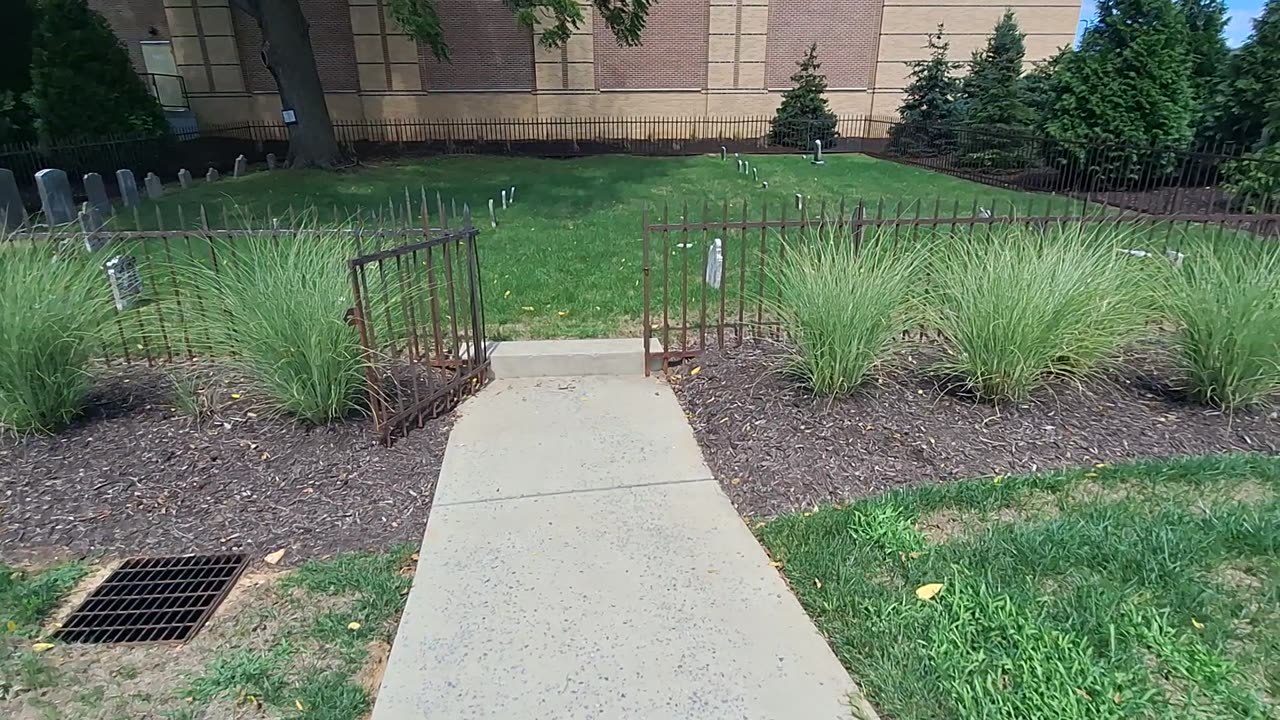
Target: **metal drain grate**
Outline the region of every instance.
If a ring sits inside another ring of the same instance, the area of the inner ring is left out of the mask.
[[[196,633],[226,596],[247,565],[247,555],[230,554],[128,559],[106,578],[66,620],[54,636],[61,641],[87,643],[133,643],[185,641]]]

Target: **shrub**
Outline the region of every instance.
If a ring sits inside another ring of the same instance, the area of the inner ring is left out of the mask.
[[[1274,134],[1280,130],[1274,127],[1280,120],[1280,112],[1275,105],[1280,95],[1280,0],[1267,0],[1252,22],[1252,32],[1246,41],[1231,54],[1208,108],[1210,132],[1216,140],[1251,148],[1265,141],[1269,126]]]
[[[1251,212],[1266,213],[1280,211],[1280,136],[1267,147],[1227,163],[1224,172],[1226,179],[1224,187]]]
[[[1125,236],[1113,228],[1081,225],[1043,230],[1021,226],[1000,226],[987,233],[954,236],[937,258],[932,270],[936,285],[929,305],[949,352],[939,369],[963,379],[971,389],[987,399],[1022,400],[1050,374],[1081,375],[1094,372],[1127,342],[1141,332],[1149,301],[1132,258],[1116,251]]]
[[[211,265],[188,260],[180,269],[199,301],[183,303],[194,334],[207,338],[212,352],[283,411],[316,424],[346,415],[359,406],[364,364],[356,330],[344,318],[352,299],[346,264],[352,242],[346,234],[311,226],[291,238],[275,240],[258,236],[231,238],[235,252],[221,252],[225,259],[216,269]]]
[[[869,239],[856,249],[848,233],[816,231],[789,247],[772,280],[777,289],[777,298],[768,300],[771,313],[777,317],[793,344],[788,370],[818,395],[835,396],[852,392],[865,381],[875,364],[883,359],[897,337],[912,325],[911,294],[922,265],[920,248],[907,249],[886,239]]]
[[[0,238],[0,423],[4,428],[23,433],[55,431],[80,413],[92,379],[87,367],[97,348],[98,341],[113,312],[107,283],[99,258],[80,252],[57,253],[54,244],[22,241]]]
[[[1193,395],[1205,402],[1230,410],[1257,403],[1280,389],[1280,253],[1269,247],[1257,252],[1239,250],[1196,253],[1189,258],[1177,272],[1171,273],[1167,308],[1178,326],[1176,343],[1178,364]]]
[[[817,59],[817,43],[809,47],[803,59],[797,63],[798,69],[790,78],[794,86],[784,93],[781,103],[771,123],[770,142],[779,145],[801,148],[811,148],[814,140],[821,140],[825,148],[833,147],[836,134],[837,118],[828,105],[825,95],[827,85],[825,76],[818,72],[821,66]]]

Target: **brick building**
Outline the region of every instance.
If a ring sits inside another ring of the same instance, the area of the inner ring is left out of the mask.
[[[619,48],[607,28],[590,16],[562,50],[537,48],[531,33],[518,27],[502,0],[438,0],[453,63],[440,63],[393,24],[381,0],[300,0],[309,19],[320,74],[334,119],[620,116],[764,115],[773,112],[805,47],[815,41],[831,89],[828,98],[837,114],[894,114],[909,72],[904,62],[924,57],[926,34],[944,22],[954,59],[965,60],[981,44],[1006,7],[1012,6],[1027,37],[1028,63],[1040,61],[1074,40],[1081,0],[659,0],[651,13],[641,48]],[[182,74],[195,115],[207,123],[277,118],[280,107],[273,80],[260,59],[260,36],[253,20],[232,9],[227,0],[91,0],[127,45],[140,71]]]

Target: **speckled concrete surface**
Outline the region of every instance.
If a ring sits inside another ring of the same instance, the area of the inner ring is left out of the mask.
[[[667,386],[637,377],[499,381],[464,407],[448,449],[413,586],[373,715],[374,720],[447,719],[451,720],[654,719],[844,720],[856,716],[849,696],[857,690],[701,462],[687,423]],[[481,452],[477,444],[499,445],[511,438],[512,448]]]

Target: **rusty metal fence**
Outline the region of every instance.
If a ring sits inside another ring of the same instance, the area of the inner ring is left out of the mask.
[[[699,208],[663,206],[644,210],[642,225],[643,338],[647,368],[667,366],[715,350],[741,345],[748,338],[782,338],[783,330],[768,310],[775,291],[773,273],[796,243],[834,240],[858,245],[874,239],[897,243],[937,242],[942,248],[948,238],[965,235],[999,239],[1000,228],[1018,224],[1044,231],[1075,225],[1109,225],[1123,229],[1134,253],[1178,257],[1225,244],[1280,241],[1280,214],[1262,215],[1171,213],[1162,215],[1132,212],[1057,196],[1042,195],[1013,200],[974,198],[968,201],[937,198],[907,201],[844,199],[812,201],[797,197],[797,204],[705,203]]]

